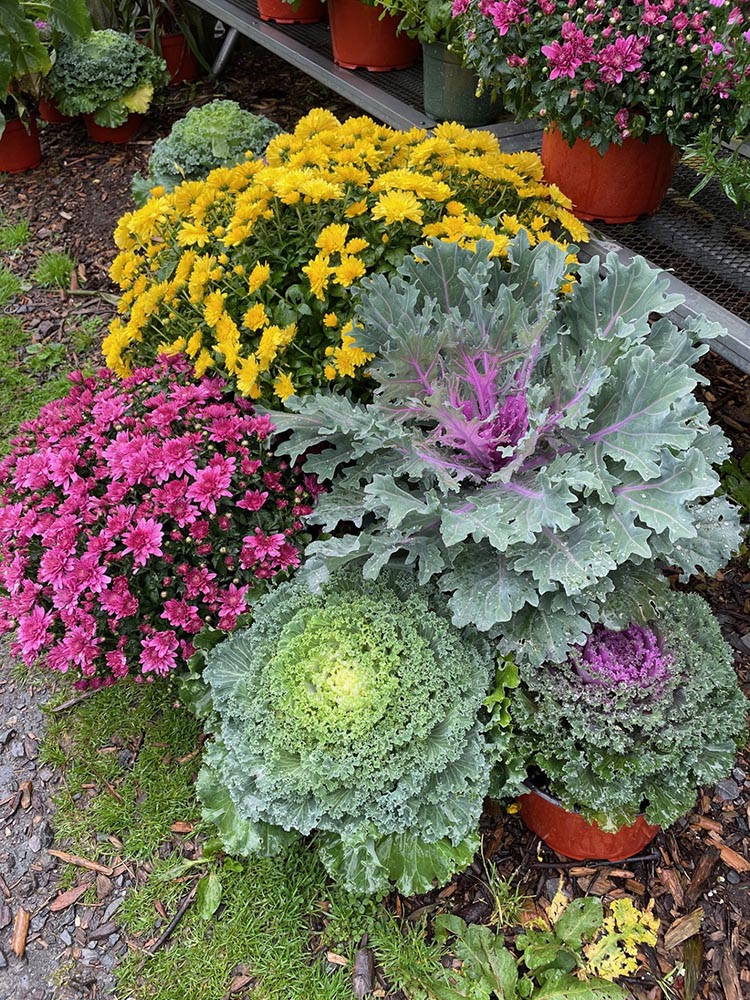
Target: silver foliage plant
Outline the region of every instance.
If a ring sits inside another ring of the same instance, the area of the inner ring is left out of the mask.
[[[692,367],[721,329],[700,316],[679,330],[665,315],[683,300],[667,292],[667,280],[639,257],[626,264],[609,254],[602,277],[597,260],[572,268],[564,252],[547,242],[531,248],[522,231],[510,245],[507,262],[489,258],[490,244],[479,243],[476,253],[440,241],[416,251],[390,280],[380,275],[365,282],[358,295],[357,345],[376,355],[370,370],[377,385],[372,403],[358,405],[343,395],[319,394],[286,401],[291,412],[273,415],[279,431],[288,433],[277,448],[294,457],[306,454],[305,469],[331,484],[311,518],[327,533],[311,545],[302,571],[313,589],[321,587],[332,569],[357,560],[370,580],[395,561],[415,567],[420,585],[432,580],[448,597],[454,625],[474,625],[498,638],[501,651],[512,652],[519,663],[563,662],[572,644],[582,643],[596,621],[614,629],[652,617],[667,589],[660,567],[674,564],[685,578],[700,568],[712,575],[726,562],[739,542],[738,518],[730,501],[713,495],[720,481],[714,468],[728,456],[729,444],[692,391],[703,378]]]

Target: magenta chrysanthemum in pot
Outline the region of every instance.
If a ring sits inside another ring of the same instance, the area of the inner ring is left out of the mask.
[[[44,407],[38,418],[24,425],[10,455],[0,463],[0,581],[7,595],[0,599],[0,633],[18,629],[14,649],[28,665],[41,660],[51,669],[79,674],[85,686],[106,684],[127,675],[152,678],[179,668],[192,654],[194,637],[205,625],[231,632],[250,599],[272,581],[286,578],[299,563],[306,517],[319,490],[316,481],[275,456],[268,442],[273,426],[268,416],[257,416],[249,403],[228,393],[223,379],[206,377],[195,382],[190,366],[181,360],[163,359],[153,368],[140,370],[124,381],[105,369],[89,379],[75,374],[69,395]]]

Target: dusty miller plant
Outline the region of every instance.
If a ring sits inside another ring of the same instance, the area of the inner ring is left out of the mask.
[[[665,586],[659,566],[674,563],[685,577],[700,567],[711,575],[728,559],[739,539],[735,508],[723,497],[712,497],[720,481],[713,467],[725,459],[729,444],[691,392],[703,379],[692,366],[707,349],[702,341],[721,332],[704,318],[690,320],[683,331],[663,316],[651,324],[649,315],[669,313],[682,299],[666,293],[667,281],[640,257],[626,264],[609,254],[602,277],[597,260],[578,267],[572,286],[566,252],[546,242],[532,249],[521,232],[510,246],[507,263],[489,259],[490,245],[479,242],[476,253],[438,242],[405,259],[397,277],[367,280],[358,294],[357,346],[376,355],[370,369],[377,386],[372,403],[360,405],[341,395],[321,394],[291,400],[276,425],[290,436],[279,447],[295,457],[307,452],[305,468],[333,484],[313,516],[330,535],[311,544],[304,569],[310,586],[319,587],[333,567],[360,560],[365,577],[374,578],[395,559],[416,567],[420,584],[433,579],[449,599],[454,625],[472,624],[499,637],[501,652],[513,652],[519,662],[563,661],[571,644],[582,642],[597,620],[614,629],[648,617]]]

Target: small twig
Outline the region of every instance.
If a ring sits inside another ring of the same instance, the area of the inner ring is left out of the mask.
[[[16,914],[14,922],[11,940],[11,948],[18,958],[23,958],[25,951],[30,921],[31,914],[21,907]]]
[[[59,850],[49,848],[47,853],[69,864],[109,876],[113,875],[113,868],[91,860]]]
[[[555,862],[553,863],[535,862],[529,867],[541,869],[561,869],[579,866],[583,863],[579,860],[573,860],[565,862]],[[631,857],[627,859],[628,864],[637,861],[647,861],[660,860],[660,855],[653,853],[648,853]],[[612,865],[621,866],[623,861],[614,861],[592,860],[585,863],[602,868]]]
[[[73,698],[72,698],[57,706],[49,708],[49,711],[55,713],[61,712],[75,706],[76,705],[96,694],[99,689],[92,688]]]
[[[146,949],[147,955],[152,955],[167,942],[192,903],[197,891],[198,883],[196,883],[188,894],[184,897],[175,914],[163,932],[150,948]]]

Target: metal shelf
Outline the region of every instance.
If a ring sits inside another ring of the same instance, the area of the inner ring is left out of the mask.
[[[727,330],[727,335],[712,341],[711,348],[745,372],[750,373],[750,213],[739,213],[713,184],[693,202],[685,197],[697,180],[688,167],[680,166],[662,209],[654,216],[624,227],[591,226],[591,240],[580,256],[604,256],[612,250],[626,262],[638,253],[669,275],[671,290],[684,296],[686,302],[672,316],[679,325],[689,315],[704,314]],[[194,4],[225,24],[230,29],[214,66],[214,74],[219,73],[239,33],[264,47],[375,118],[397,129],[432,128],[437,123],[423,112],[422,67],[380,73],[342,69],[333,62],[328,24],[286,25],[261,21],[255,0],[191,0]],[[537,122],[516,123],[508,115],[485,127],[499,138],[504,151],[539,150],[542,130]]]

